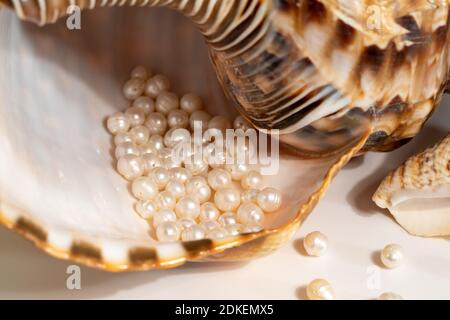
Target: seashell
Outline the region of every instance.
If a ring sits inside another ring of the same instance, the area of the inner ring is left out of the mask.
[[[424,236],[450,236],[450,134],[440,142],[440,143],[409,159],[401,166],[385,178],[372,198],[379,207],[388,209],[400,225],[413,235]]]

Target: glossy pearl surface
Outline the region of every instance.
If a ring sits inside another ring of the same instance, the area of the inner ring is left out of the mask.
[[[242,187],[245,189],[260,189],[262,185],[263,181],[263,177],[262,176],[259,172],[255,170],[252,170],[245,174],[241,181]]]
[[[160,167],[156,167],[149,172],[149,177],[151,177],[156,184],[160,190],[163,189],[170,180],[170,173],[167,169]]]
[[[158,187],[154,181],[149,177],[140,177],[136,179],[135,179],[132,184],[132,192],[135,197],[140,200],[149,200],[153,199],[157,196],[159,191]]]
[[[309,300],[333,300],[336,298],[334,290],[330,284],[329,282],[324,279],[316,279],[312,281],[307,285],[306,293]]]
[[[132,155],[139,156],[141,151],[140,152],[140,148],[137,145],[132,142],[124,142],[116,147],[115,151],[115,155],[116,159],[118,159],[124,156],[129,154]]]
[[[179,101],[178,96],[174,93],[167,91],[163,91],[158,95],[155,106],[157,112],[159,112],[164,115],[168,115],[170,111],[178,108],[179,106]]]
[[[218,190],[217,190],[214,196],[214,202],[217,207],[222,211],[233,211],[237,209],[240,203],[240,195],[239,191],[234,188],[222,188]]]
[[[166,191],[161,191],[156,197],[155,201],[157,205],[160,209],[174,209],[176,204],[176,200],[175,198],[170,192]]]
[[[316,231],[310,233],[306,235],[303,241],[304,248],[308,255],[313,256],[317,256],[315,257],[321,256],[325,253],[328,247],[328,240],[326,236],[320,232]]]
[[[221,116],[213,116],[208,123],[208,129],[217,129],[223,132],[225,132],[225,130],[231,128],[231,124],[229,119],[227,117]]]
[[[131,135],[134,143],[136,143],[138,145],[144,145],[147,143],[150,136],[150,132],[148,128],[142,125],[140,125],[131,129],[130,132]]]
[[[237,218],[239,222],[245,225],[256,224],[262,224],[264,220],[264,214],[262,210],[255,204],[251,202],[246,202],[241,205],[237,211]]]
[[[388,244],[381,252],[380,258],[384,266],[391,269],[396,268],[403,264],[404,260],[404,254],[403,250],[401,246],[396,244]]]
[[[192,189],[187,189],[187,193],[191,196],[197,199],[201,204],[211,199],[211,188],[206,184],[202,184]]]
[[[118,133],[114,138],[114,144],[117,146],[123,143],[128,142],[133,142],[133,140],[132,135],[128,132],[124,132],[122,133]]]
[[[204,239],[206,236],[206,231],[204,227],[199,225],[195,225],[185,230],[183,230],[181,237],[183,241],[192,241]]]
[[[155,111],[155,104],[153,99],[149,97],[145,96],[141,96],[136,99],[133,102],[132,106],[135,107],[142,109],[147,116],[150,113]]]
[[[225,212],[218,218],[218,222],[223,226],[225,227],[231,225],[237,224],[238,223],[236,215],[232,212]]]
[[[228,235],[227,229],[225,228],[219,227],[211,229],[207,233],[207,238],[209,238],[215,240],[220,240],[226,238]]]
[[[230,184],[232,180],[231,175],[227,170],[221,168],[217,168],[210,171],[207,176],[208,182],[211,188],[215,190],[217,190],[221,188],[226,187]]]
[[[157,227],[159,224],[170,221],[175,222],[177,218],[175,212],[174,214],[173,210],[167,209],[160,209],[159,211],[154,214],[152,222],[154,227]]]
[[[202,204],[200,210],[200,221],[217,220],[220,215],[220,212],[214,204],[210,202],[205,202],[207,203]]]
[[[117,112],[108,117],[107,122],[107,128],[111,134],[126,133],[129,129],[131,125],[131,122],[128,116],[121,112]]]
[[[197,95],[196,94],[188,93],[181,98],[180,104],[180,108],[190,114],[203,108],[203,102],[201,98]]]
[[[138,156],[132,154],[128,154],[119,158],[117,165],[117,170],[122,176],[128,180],[133,180],[143,175],[145,168],[145,164],[143,160]]]
[[[170,111],[167,117],[167,121],[170,128],[187,128],[189,124],[189,116],[187,112],[183,110],[176,109]]]
[[[145,85],[144,90],[146,95],[150,97],[155,98],[162,92],[170,89],[170,83],[169,79],[165,76],[161,74],[157,74],[146,82]]]
[[[125,114],[129,117],[131,125],[132,126],[136,126],[141,125],[144,123],[146,115],[144,110],[140,108],[136,107],[129,107],[125,112]]]
[[[170,174],[171,174],[171,178],[175,179],[183,183],[186,183],[192,176],[191,172],[187,169],[185,168],[177,167],[169,170]]]
[[[169,221],[167,222],[161,223],[161,224],[157,226],[156,233],[156,235],[159,241],[166,242],[170,242],[177,241],[180,237],[180,230],[177,225],[176,222]]]
[[[245,131],[251,128],[251,125],[241,116],[239,116],[234,119],[233,124],[234,129],[241,129]]]
[[[146,220],[151,219],[158,211],[157,205],[152,201],[151,200],[147,200],[145,201],[141,200],[136,203],[135,208],[140,217]]]
[[[157,134],[162,136],[165,132],[168,126],[166,117],[165,116],[161,114],[156,112],[151,112],[147,117],[145,121],[145,126],[149,128],[150,132],[150,134]]]
[[[196,224],[195,220],[188,218],[184,218],[177,220],[177,225],[182,231],[187,229],[195,225],[197,225]]]
[[[190,115],[189,119],[189,123],[191,130],[195,130],[195,126],[201,126],[202,131],[206,130],[208,127],[209,120],[211,119],[211,115],[205,111],[203,110],[197,110]]]
[[[246,189],[248,190],[244,190],[241,195],[241,201],[242,203],[247,202],[252,202],[257,203],[257,197],[259,193],[259,190],[257,189]]]
[[[142,95],[144,91],[145,82],[143,79],[137,78],[132,78],[125,83],[123,87],[123,94],[127,100],[133,100]]]
[[[237,163],[226,165],[225,168],[230,172],[232,180],[240,181],[245,175],[249,170],[248,165],[244,163],[239,163],[235,162]]]
[[[164,143],[167,147],[172,148],[178,144],[178,143],[189,142],[191,138],[191,134],[190,133],[187,129],[181,128],[173,128],[168,131],[167,132],[164,137]]]
[[[147,69],[145,66],[140,65],[135,67],[131,70],[130,76],[133,78],[147,79],[151,74]]]
[[[160,158],[155,154],[145,154],[142,156],[142,160],[143,160],[145,165],[145,169],[147,173],[151,172],[154,168],[160,167],[162,166],[162,162]]]
[[[165,190],[169,192],[177,199],[179,199],[185,195],[185,187],[183,183],[178,180],[172,179],[167,184],[165,188]]]
[[[188,218],[195,219],[199,216],[200,212],[200,206],[199,201],[195,198],[191,196],[184,196],[179,200],[177,204],[176,203],[175,211],[178,217],[183,218]]]
[[[282,199],[280,191],[275,188],[270,187],[266,187],[258,193],[257,198],[257,203],[263,211],[268,212],[273,212],[279,209],[281,206]]]

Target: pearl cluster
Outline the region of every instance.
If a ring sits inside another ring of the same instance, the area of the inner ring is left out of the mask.
[[[265,214],[278,210],[281,205],[281,194],[277,189],[263,186],[263,177],[257,167],[244,163],[228,164],[224,162],[213,162],[206,159],[196,159],[193,154],[185,155],[190,161],[175,161],[171,154],[174,148],[187,141],[192,135],[195,123],[200,122],[204,128],[213,130],[238,129],[247,129],[250,125],[241,117],[237,117],[233,122],[222,116],[212,116],[203,109],[203,103],[200,97],[194,94],[186,94],[180,100],[175,93],[170,92],[170,81],[163,75],[152,75],[145,67],[139,66],[132,70],[131,79],[126,82],[123,88],[124,97],[131,101],[131,106],[123,112],[117,112],[108,117],[106,125],[110,133],[114,135],[115,155],[117,162],[117,171],[131,183],[131,192],[137,200],[135,211],[152,226],[154,236],[160,241],[189,241],[207,238],[220,239],[240,234],[262,231]]]

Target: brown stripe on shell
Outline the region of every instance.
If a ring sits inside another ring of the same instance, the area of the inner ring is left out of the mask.
[[[138,248],[134,248],[129,251],[129,260],[131,264],[139,265],[142,264],[150,265],[151,264],[156,264],[158,259],[156,250],[153,248],[146,248],[136,247]]]
[[[353,42],[355,38],[356,34],[356,30],[351,26],[339,19],[337,23],[336,22],[336,27],[335,36],[331,39],[333,39],[333,45],[334,45],[339,48],[345,48]]]
[[[15,228],[17,228],[19,231],[32,236],[35,239],[44,242],[48,241],[47,240],[47,232],[38,225],[31,221],[23,217],[20,217],[16,223]]]
[[[101,250],[92,244],[88,242],[80,240],[75,240],[72,244],[70,251],[72,255],[78,258],[83,258],[98,261],[102,261],[102,257]]]
[[[214,243],[212,240],[208,239],[203,239],[205,240],[192,241],[186,242],[182,242],[183,247],[186,252],[188,258],[191,258],[196,257],[205,253],[206,253],[214,248]]]

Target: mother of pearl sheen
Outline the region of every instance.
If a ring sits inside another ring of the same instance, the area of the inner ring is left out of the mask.
[[[115,155],[116,159],[118,159],[128,154],[139,156],[141,151],[140,150],[140,149],[135,143],[131,142],[124,142],[116,147],[115,151]]]
[[[145,168],[145,162],[138,156],[132,154],[128,154],[119,158],[117,165],[117,171],[124,177],[128,180],[133,180],[143,175]]]
[[[180,108],[186,112],[190,114],[203,108],[203,104],[202,100],[198,95],[190,93],[184,95],[181,99],[180,104]]]
[[[404,255],[402,247],[396,244],[389,244],[381,251],[381,255],[380,257],[383,264],[385,266],[390,269],[395,268],[399,266],[403,263],[404,257]]]
[[[175,210],[176,213],[179,218],[188,218],[195,219],[199,216],[200,212],[200,205],[199,201],[195,198],[191,196],[185,196],[180,199],[176,205]]]
[[[167,121],[165,116],[157,112],[151,112],[147,117],[145,122],[145,126],[149,128],[150,132],[150,134],[154,134],[163,135],[165,132],[168,126]]]
[[[155,104],[153,99],[149,97],[145,96],[141,96],[134,100],[132,106],[135,107],[142,109],[147,116],[150,113],[155,111]]]
[[[167,117],[167,121],[170,128],[187,128],[189,124],[189,116],[187,112],[183,110],[177,109],[170,111]]]
[[[222,211],[232,211],[236,210],[239,206],[240,202],[240,193],[236,188],[232,188],[226,187],[228,188],[222,188],[216,191],[215,195],[214,196],[214,202],[218,208]]]
[[[140,217],[146,220],[151,219],[155,214],[158,210],[158,209],[154,201],[150,200],[141,200],[136,203],[135,208]]]
[[[328,245],[328,240],[326,236],[320,232],[316,231],[315,231],[306,235],[303,241],[304,248],[308,255],[313,256],[317,256],[315,257],[321,256],[326,252]]]
[[[149,175],[153,180],[156,184],[160,190],[164,188],[170,180],[170,171],[165,168],[159,167],[155,167],[150,171]]]
[[[239,222],[245,225],[252,224],[262,224],[262,223],[264,219],[264,214],[262,210],[255,204],[251,202],[245,202],[238,208],[237,213],[237,218]]]
[[[132,126],[136,126],[144,124],[146,116],[145,111],[140,108],[136,107],[129,107],[125,112],[125,113],[130,119],[131,124]]]
[[[167,184],[165,188],[165,190],[169,192],[177,199],[179,199],[185,195],[185,188],[184,184],[177,180],[173,179],[171,179]]]
[[[167,147],[172,148],[179,143],[185,142],[189,142],[191,138],[191,134],[187,129],[181,128],[173,128],[168,131],[167,132],[164,137],[164,143]]]
[[[150,132],[148,128],[147,127],[142,125],[138,125],[130,130],[130,133],[132,137],[134,143],[136,143],[138,145],[145,145],[148,141],[150,136]]]
[[[205,228],[200,225],[194,225],[182,231],[181,238],[184,241],[192,241],[204,239],[206,236],[206,232]]]
[[[208,127],[209,120],[211,119],[211,115],[205,111],[203,110],[197,110],[190,115],[189,119],[189,123],[191,130],[193,130],[197,127],[203,131],[207,129]]]
[[[257,171],[255,170],[251,170],[245,174],[241,181],[241,184],[244,189],[258,189],[262,186],[263,178],[261,174]]]
[[[231,175],[227,170],[219,168],[215,168],[217,169],[212,169],[208,174],[208,182],[211,188],[215,190],[217,190],[221,188],[226,187],[230,184],[232,180]]]
[[[111,134],[115,135],[121,133],[126,133],[129,129],[131,125],[131,122],[128,116],[121,112],[117,112],[108,117],[107,122],[107,128],[110,132]]]
[[[157,239],[160,241],[164,242],[168,242],[177,241],[180,237],[180,230],[177,225],[176,222],[168,221],[169,222],[164,222],[157,226],[156,233]]]
[[[168,209],[174,209],[176,204],[176,200],[175,198],[170,192],[166,191],[162,191],[156,196],[155,201],[156,205],[157,203],[158,208],[163,209],[163,208]]]
[[[260,207],[262,209],[266,212],[273,212],[277,210],[281,207],[281,193],[277,189],[270,187],[266,187],[258,193],[257,198],[257,203]]]
[[[160,209],[159,211],[154,214],[152,221],[153,226],[156,227],[160,224],[164,222],[171,221],[175,222],[177,219],[176,215],[174,211],[170,209]]]
[[[200,221],[217,220],[220,215],[220,212],[215,205],[211,202],[206,202],[201,205],[200,212]]]
[[[159,112],[164,115],[168,115],[170,111],[178,108],[179,106],[179,99],[177,95],[175,93],[167,91],[164,91],[159,94],[157,98],[155,108],[156,106],[156,111]]]
[[[143,177],[145,176],[135,179],[132,183],[132,187],[131,185],[132,192],[135,197],[140,200],[151,200],[155,198],[158,194],[159,193],[159,189],[155,182],[149,177]]]
[[[157,74],[146,82],[145,87],[145,94],[150,97],[155,98],[162,92],[170,89],[170,83],[169,79],[165,76],[161,74]]]
[[[329,283],[329,282],[323,279],[316,279],[312,281],[307,285],[307,287],[306,291],[307,297],[311,300],[334,300],[335,298],[335,294],[334,290],[330,284]]]
[[[145,86],[145,82],[143,79],[137,78],[132,78],[126,82],[123,87],[123,94],[127,100],[133,100],[137,98],[143,94],[144,92]]]

